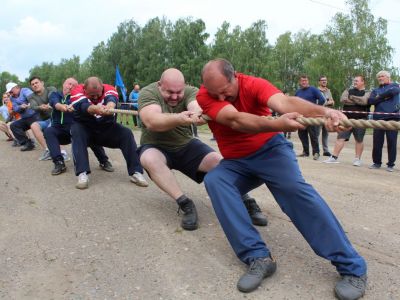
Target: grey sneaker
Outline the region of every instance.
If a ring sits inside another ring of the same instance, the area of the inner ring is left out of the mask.
[[[130,181],[134,183],[139,186],[143,187],[147,187],[148,185],[148,183],[144,177],[143,174],[139,173],[140,172],[136,172],[130,177]]]
[[[89,180],[88,176],[86,172],[83,172],[78,175],[78,182],[75,187],[78,189],[86,189],[88,188],[88,184]]]
[[[361,298],[365,293],[367,282],[367,277],[368,276],[364,275],[360,277],[348,275],[344,275],[341,280],[337,282],[334,290],[337,298],[341,300],[355,300]]]
[[[394,168],[391,166],[387,166],[386,169],[386,171],[390,172],[394,172]]]
[[[47,148],[46,151],[45,149],[39,158],[39,161],[51,160],[51,156],[49,151]]]
[[[100,168],[105,171],[110,172],[114,172],[114,169],[112,165],[109,161],[105,161],[107,162],[101,163],[99,164]]]
[[[237,284],[239,291],[247,293],[252,291],[256,289],[261,283],[263,279],[272,275],[275,273],[277,266],[276,262],[273,258],[269,257],[263,258],[258,258],[253,261],[250,265],[248,270],[239,280]]]
[[[373,164],[368,167],[370,169],[380,169],[381,167],[381,165],[373,163]]]
[[[320,154],[319,153],[315,153],[314,155],[313,153],[313,160],[319,160],[320,156]]]

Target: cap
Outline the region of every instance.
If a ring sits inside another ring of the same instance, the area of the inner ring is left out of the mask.
[[[12,89],[18,85],[19,84],[17,84],[13,82],[10,82],[6,84],[6,93],[9,93]]]

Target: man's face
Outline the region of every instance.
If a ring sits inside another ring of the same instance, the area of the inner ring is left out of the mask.
[[[134,89],[137,93],[138,91],[139,93],[140,87],[139,85],[135,85],[134,88]]]
[[[77,81],[71,78],[67,79],[63,84],[63,94],[66,95],[70,94],[71,90],[79,83]]]
[[[90,86],[85,89],[85,95],[89,98],[87,99],[94,100],[99,100],[97,99],[101,98],[103,91],[102,87],[98,86],[96,87],[92,87]]]
[[[12,88],[10,92],[10,95],[15,98],[17,98],[19,96],[20,92],[20,90],[21,90],[19,86],[16,86]]]
[[[309,87],[309,82],[308,78],[300,78],[299,84],[301,88],[305,88]]]
[[[184,95],[185,83],[180,81],[178,82],[162,81],[157,82],[159,86],[159,90],[164,100],[169,106],[173,107],[177,106],[180,101],[182,101]]]
[[[388,84],[390,83],[390,77],[387,76],[383,74],[381,76],[380,74],[377,78],[377,79],[379,83],[379,85]]]
[[[239,89],[238,82],[235,76],[230,82],[225,76],[221,75],[216,77],[213,81],[204,84],[207,90],[208,94],[212,97],[221,101],[227,101],[232,103],[236,101],[238,95]]]
[[[324,88],[328,87],[327,86],[327,79],[326,77],[322,77],[319,81],[319,85]]]
[[[364,81],[361,77],[355,77],[353,81],[353,87],[359,90],[363,90],[365,88]]]
[[[34,93],[40,93],[44,91],[44,82],[38,79],[35,79],[30,82],[31,89],[32,89]]]

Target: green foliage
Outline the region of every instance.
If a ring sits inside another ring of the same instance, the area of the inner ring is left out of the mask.
[[[374,18],[368,6],[369,0],[347,0],[350,13],[337,13],[321,34],[312,34],[306,30],[295,33],[287,32],[279,36],[275,44],[271,45],[267,38],[267,23],[263,20],[256,21],[249,28],[243,29],[238,26],[233,27],[226,21],[222,23],[211,42],[207,43],[209,37],[202,19],[182,18],[173,23],[165,18],[152,18],[142,28],[132,19],[120,24],[107,42],[102,41],[94,47],[90,56],[81,64],[79,57],[74,56],[70,59],[63,59],[57,64],[45,62],[40,66],[33,67],[30,71],[30,76],[38,75],[49,85],[53,85],[59,88],[67,77],[74,76],[81,82],[89,76],[99,76],[106,83],[114,84],[115,76],[115,66],[118,64],[129,93],[134,83],[138,83],[142,86],[158,80],[161,74],[166,68],[175,67],[182,71],[188,83],[196,86],[200,85],[200,74],[204,63],[213,58],[225,58],[232,62],[237,71],[266,78],[280,88],[293,94],[297,88],[299,75],[304,74],[309,75],[311,84],[316,85],[319,75],[327,75],[330,88],[336,102],[344,89],[350,85],[353,77],[358,74],[364,75],[370,88],[375,85],[375,74],[380,70],[386,69],[392,72],[394,80],[399,80],[399,69],[391,67],[392,61],[393,49],[387,42],[387,21],[381,18]],[[5,88],[5,83],[11,80],[11,74],[3,72],[0,79],[1,89]]]

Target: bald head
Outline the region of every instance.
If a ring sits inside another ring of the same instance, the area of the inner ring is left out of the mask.
[[[75,78],[71,77],[65,80],[63,84],[63,94],[66,95],[70,94],[71,90],[77,86],[78,85],[78,81]]]
[[[207,89],[209,95],[221,101],[228,101],[233,102],[236,100],[238,92],[238,84],[235,76],[235,72],[233,67],[231,63],[224,59],[217,59],[209,61],[203,68],[202,73],[202,79],[204,87]]]
[[[171,106],[175,106],[183,99],[185,87],[185,80],[182,72],[174,68],[171,68],[164,71],[161,76],[160,80],[158,83],[159,90],[164,100],[167,104]]]
[[[96,77],[90,77],[85,80],[84,85],[85,95],[91,100],[95,100],[99,99],[102,95],[103,91],[103,83],[100,78]]]

